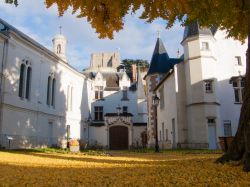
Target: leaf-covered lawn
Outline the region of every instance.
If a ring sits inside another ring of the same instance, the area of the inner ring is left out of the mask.
[[[157,154],[151,153],[111,152],[112,156],[98,156],[82,154],[45,153],[33,152],[18,152],[0,152],[0,186],[101,186],[172,186],[189,186],[193,185],[206,186],[250,186],[250,173],[244,173],[241,166],[237,166],[237,164],[233,163],[225,165],[215,164],[214,162],[221,154],[195,153],[167,152]]]

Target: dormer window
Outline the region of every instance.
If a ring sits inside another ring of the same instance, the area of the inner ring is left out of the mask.
[[[95,86],[95,99],[99,100],[97,99],[103,99],[103,86]]]
[[[209,43],[207,42],[202,42],[202,50],[209,50]]]

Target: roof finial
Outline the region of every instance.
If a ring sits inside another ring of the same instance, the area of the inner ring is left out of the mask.
[[[60,24],[59,29],[61,35],[62,33],[62,26]]]
[[[157,38],[160,38],[160,31],[158,29],[157,34]]]

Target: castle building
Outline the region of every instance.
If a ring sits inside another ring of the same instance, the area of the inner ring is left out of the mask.
[[[137,77],[137,81],[132,83],[130,79],[125,71],[118,72],[117,69],[120,64],[120,60],[119,53],[115,52],[116,53],[97,53],[91,55],[90,68],[86,69],[83,74],[90,79],[91,88],[89,97],[88,98],[91,104],[91,113],[92,119],[88,127],[89,140],[87,141],[92,145],[106,147],[112,149],[127,149],[130,147],[135,147],[142,146],[142,133],[146,133],[147,117],[147,107],[146,98],[142,81],[142,78],[139,70],[137,75],[132,76]],[[134,74],[136,74],[135,70]]]
[[[49,50],[23,33],[4,21],[0,19],[0,96],[0,147],[8,147],[11,139],[11,148],[21,148],[55,146],[65,147],[65,141],[69,141],[69,139],[77,139],[89,146],[100,146],[104,148],[117,149],[127,149],[133,146],[142,146],[141,134],[145,131],[147,116],[145,94],[141,88],[143,88],[140,74],[137,80],[133,85],[125,72],[117,72],[116,68],[120,65],[120,57],[118,52],[110,53],[93,54],[91,57],[90,68],[83,73],[78,71],[71,66],[66,56],[66,48],[67,40],[65,36],[60,33],[53,38],[53,51]],[[123,109],[117,113],[117,108]]]
[[[234,136],[237,130],[244,88],[244,79],[246,64],[246,59],[245,55],[247,46],[230,38],[226,38],[226,32],[212,28],[210,29],[200,28],[198,23],[193,23],[185,28],[183,40],[181,43],[184,49],[184,54],[177,63],[170,63],[165,58],[156,63],[164,63],[170,67],[164,71],[162,76],[153,89],[160,99],[160,103],[157,109],[158,133],[159,144],[161,148],[173,148],[177,147],[184,148],[204,148],[215,149],[219,148],[219,137],[224,136]],[[153,61],[150,66],[155,67],[155,61]]]

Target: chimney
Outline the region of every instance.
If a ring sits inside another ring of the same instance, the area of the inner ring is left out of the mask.
[[[136,76],[137,72],[136,64],[132,64],[132,82],[136,82],[136,80],[137,74]]]

